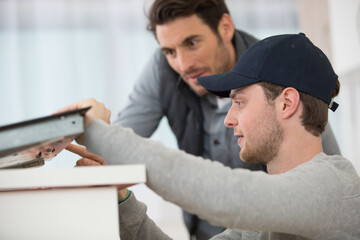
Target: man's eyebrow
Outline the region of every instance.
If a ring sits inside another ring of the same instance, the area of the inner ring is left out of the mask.
[[[187,37],[182,41],[181,45],[183,45],[196,38],[200,37],[200,35],[194,34],[192,35],[191,35]]]
[[[230,94],[230,99],[234,99],[237,94],[239,93],[240,89],[235,89],[231,91]]]
[[[174,49],[166,47],[161,47],[161,51],[164,52],[169,51],[173,51]]]
[[[192,35],[191,35],[183,39],[180,45],[185,45],[189,42],[196,38],[200,37],[200,35],[194,34]],[[167,47],[161,47],[161,51],[163,52],[168,51],[174,51],[175,49]]]

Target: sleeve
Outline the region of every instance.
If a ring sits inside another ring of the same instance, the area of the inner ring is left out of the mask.
[[[244,239],[242,237],[242,232],[243,231],[239,230],[226,229],[225,231],[211,238],[211,240],[230,240],[235,239],[240,240]],[[251,238],[254,239],[258,239],[256,238]]]
[[[119,205],[119,212],[120,234],[120,239],[129,239],[150,240],[154,239],[163,240],[167,240],[172,239],[159,229],[155,223],[147,216],[146,212],[147,208],[145,204],[137,200],[132,192],[130,198],[120,204]]]
[[[324,153],[325,153],[328,155],[341,155],[341,153],[337,142],[331,127],[329,123],[326,126],[325,130],[322,134],[321,139],[322,137],[322,144]]]
[[[113,124],[120,124],[124,126],[132,128],[136,133],[144,137],[150,137],[157,127],[163,115],[161,107],[160,96],[159,62],[161,52],[157,49],[145,66],[138,79],[130,95],[127,103],[123,110],[118,115]]]
[[[245,169],[231,169],[218,162],[208,160],[173,149],[165,148],[161,143],[137,136],[131,129],[127,129],[120,126],[108,125],[100,120],[94,120],[87,127],[85,131],[85,142],[89,151],[102,156],[109,165],[120,164],[146,164],[147,186],[166,200],[172,202],[187,211],[197,215],[202,219],[208,220],[211,224],[233,229],[241,229],[288,233],[316,239],[321,231],[326,231],[330,220],[336,218],[336,210],[342,196],[338,194],[341,189],[336,175],[319,164],[306,164],[284,174],[270,175],[260,171],[253,172]]]

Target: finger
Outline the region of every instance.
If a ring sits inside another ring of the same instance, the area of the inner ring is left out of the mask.
[[[80,108],[79,105],[79,103],[78,102],[67,106],[60,109],[59,109],[50,115],[60,114],[59,113],[70,111],[75,110],[76,110]]]
[[[76,163],[75,167],[87,166],[86,165],[85,160],[86,159],[83,158],[79,159]]]
[[[83,166],[81,164],[81,160],[83,159],[81,159],[77,161],[74,167],[78,167]]]
[[[81,156],[84,157],[83,155],[87,153],[84,152],[86,152],[86,148],[78,145],[73,144],[69,144],[65,149],[71,152]]]
[[[57,114],[63,112],[75,110],[91,106],[95,103],[96,103],[96,100],[92,98],[88,98],[90,99],[87,99],[73,103],[69,105],[58,110],[51,115]]]
[[[84,158],[90,159],[95,161],[102,165],[107,165],[102,157],[87,151],[85,147],[80,146],[78,145],[70,144],[66,147],[66,151],[67,150],[80,156]]]
[[[106,107],[106,112],[107,118],[106,123],[110,124],[111,111],[107,108]]]
[[[91,159],[83,158],[81,159],[79,159],[76,163],[75,167],[86,166],[102,166],[102,164],[98,163],[98,162]]]

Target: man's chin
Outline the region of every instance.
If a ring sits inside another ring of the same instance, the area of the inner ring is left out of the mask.
[[[207,90],[199,85],[197,86],[191,86],[191,89],[200,97],[201,97],[209,93]]]
[[[239,156],[242,161],[247,163],[262,164],[266,165],[268,163],[261,157],[260,159],[258,156],[254,156],[246,153],[247,152],[241,152],[240,150],[239,155]]]
[[[244,157],[242,153],[243,152],[239,152],[239,158],[244,162],[249,163],[250,162],[248,158],[247,160],[246,156]]]

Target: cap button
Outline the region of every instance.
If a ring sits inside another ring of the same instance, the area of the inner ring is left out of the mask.
[[[302,32],[299,33],[299,34],[305,37],[307,36]]]

